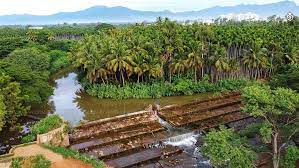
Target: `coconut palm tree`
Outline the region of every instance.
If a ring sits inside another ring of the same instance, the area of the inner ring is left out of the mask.
[[[263,48],[258,45],[254,45],[254,47],[250,49],[245,51],[245,54],[242,60],[243,64],[248,68],[249,73],[251,77],[257,78],[260,76],[261,70],[265,69],[267,66],[268,62],[267,58],[267,54],[268,50],[265,48]]]
[[[180,58],[181,59],[173,59],[169,66],[169,67],[171,74],[173,74],[177,73],[180,78],[181,73],[185,71],[186,67],[187,67],[186,60],[184,60]]]
[[[130,52],[127,48],[126,44],[122,42],[116,42],[116,44],[112,44],[111,51],[111,53],[107,56],[109,57],[109,61],[107,63],[107,68],[112,71],[116,74],[119,73],[121,79],[122,85],[125,85],[125,75],[128,76],[130,76],[133,71],[132,62],[132,58],[130,54]]]
[[[299,48],[298,50],[295,46],[291,51],[291,53],[289,54],[285,54],[285,58],[287,59],[288,63],[293,64],[294,64],[298,63],[299,59]]]
[[[204,51],[202,50],[203,48],[202,44],[200,42],[196,42],[196,44],[194,45],[192,45],[191,53],[188,54],[188,59],[187,57],[186,63],[188,67],[193,69],[194,73],[194,80],[197,81],[197,73],[198,69],[202,68],[202,75],[203,73],[203,61],[204,63],[203,57]]]

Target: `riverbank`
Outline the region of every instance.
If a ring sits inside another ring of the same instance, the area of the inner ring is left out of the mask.
[[[142,99],[157,98],[173,96],[192,95],[202,93],[211,93],[222,92],[237,91],[247,86],[252,84],[254,82],[247,79],[223,79],[216,82],[210,82],[208,78],[204,78],[200,81],[196,81],[189,79],[175,79],[172,83],[165,81],[156,81],[148,83],[129,83],[122,86],[115,84],[92,84],[85,80],[82,81],[82,85],[85,90],[87,94],[97,97],[101,99],[118,99],[116,100],[125,99],[132,99],[130,98],[138,99]]]

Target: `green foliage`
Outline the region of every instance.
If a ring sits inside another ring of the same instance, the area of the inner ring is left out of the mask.
[[[50,63],[50,59],[48,55],[34,48],[27,48],[25,49],[18,49],[9,54],[9,55],[6,59],[8,62],[19,65],[23,65],[28,67],[32,69],[34,71],[45,71],[49,69]]]
[[[237,23],[233,22],[209,25],[200,23],[196,23],[184,25],[168,19],[159,18],[155,24],[148,25],[144,24],[136,24],[121,28],[117,28],[83,37],[73,49],[71,53],[71,60],[76,67],[85,72],[87,80],[93,83],[107,83],[111,81],[123,85],[133,82],[148,82],[154,79],[172,82],[174,76],[181,78],[192,77],[194,81],[201,79],[206,75],[210,76],[212,82],[228,78],[238,79],[243,77],[254,79],[267,78],[274,74],[282,65],[298,63],[299,43],[299,36],[298,23],[291,24],[287,22],[245,22]],[[192,94],[192,90],[186,89],[188,81],[182,81],[178,87],[178,91],[187,91],[183,94]]]
[[[67,53],[60,50],[53,50],[49,52],[50,60],[50,71],[53,72],[57,71],[68,66],[69,64],[68,55]]]
[[[42,155],[38,155],[36,156],[29,157],[25,158],[19,157],[13,159],[12,164],[12,168],[24,168],[22,167],[29,168],[50,168],[51,164],[52,163],[48,160]]]
[[[38,122],[31,127],[30,132],[37,135],[38,134],[43,134],[60,127],[63,123],[63,121],[59,115],[50,115],[43,119]]]
[[[12,82],[10,77],[6,75],[0,73],[0,98],[1,114],[0,120],[1,124],[0,129],[1,131],[2,126],[6,124],[6,123],[13,124],[16,122],[19,117],[23,116],[27,113],[28,109],[28,107],[24,106],[24,97],[21,95],[20,84],[16,82]]]
[[[3,127],[5,123],[5,118],[4,120],[5,115],[5,111],[4,96],[2,95],[0,95],[0,133],[2,131],[2,127]]]
[[[288,168],[296,168],[296,161],[298,161],[299,159],[299,148],[296,146],[289,146],[286,151],[286,153],[284,157],[283,156],[283,160],[282,163],[283,167]]]
[[[29,133],[29,134],[24,136],[23,138],[22,136],[21,142],[22,144],[32,142],[36,140],[36,135],[34,134]]]
[[[262,85],[255,85],[244,88],[242,95],[245,107],[244,106],[243,111],[248,113],[256,117],[260,117],[265,120],[261,127],[259,131],[262,138],[265,143],[269,143],[272,142],[273,160],[272,158],[274,167],[279,167],[281,157],[280,153],[281,153],[282,146],[278,146],[290,140],[290,138],[298,132],[298,123],[296,114],[296,110],[299,104],[299,94],[294,91],[290,89],[284,88],[278,88],[274,90],[270,90],[270,86]],[[287,136],[289,138],[283,138]],[[280,141],[278,144],[278,140]]]
[[[222,166],[234,168],[250,168],[254,167],[254,162],[256,158],[256,154],[248,148],[249,147],[244,146],[244,142],[241,137],[240,137],[230,129],[226,129],[223,127],[221,127],[220,131],[217,131],[213,130],[207,134],[204,138],[204,142],[205,142],[204,146],[202,148],[203,154],[211,159],[211,163],[215,166]]]
[[[291,115],[294,114],[299,103],[299,94],[294,91],[290,89],[283,88],[279,88],[275,90],[271,90],[269,86],[263,85],[254,85],[252,86],[246,87],[243,91],[243,95],[242,95],[244,102],[246,105],[243,109],[243,111],[247,112],[256,117],[264,117],[268,120],[268,116],[272,115],[277,116],[277,119],[279,119],[279,116]]]
[[[272,77],[270,81],[270,85],[273,87],[287,87],[298,91],[299,89],[299,64],[294,64],[286,66],[285,66],[278,70],[278,73]]]
[[[33,161],[32,166],[32,168],[49,168],[51,166],[51,162],[48,160],[42,155],[37,155]]]
[[[95,26],[95,31],[98,32],[96,31],[101,31],[106,32],[110,30],[115,29],[115,26],[114,26],[110,24],[104,23],[100,23],[102,24],[97,24],[99,25]]]
[[[32,104],[40,104],[45,101],[46,101],[48,97],[52,94],[53,90],[49,85],[48,83],[49,73],[45,72],[41,72],[33,71],[29,68],[25,66],[9,63],[5,61],[0,61],[0,73],[3,73],[10,76],[12,79],[12,81],[15,81],[19,83],[21,87],[20,88],[22,92],[21,93],[25,98],[26,102]]]
[[[18,157],[16,159],[15,157],[12,161],[12,163],[11,167],[14,168],[22,168],[22,162],[24,158]]]
[[[230,79],[226,79],[220,80],[215,83],[211,83],[206,79],[199,81],[195,81],[187,79],[177,79],[172,83],[160,81],[154,81],[151,83],[133,83],[122,86],[111,84],[92,84],[87,81],[82,82],[82,84],[86,90],[87,94],[101,98],[121,99],[136,98],[159,98],[164,96],[185,95],[190,95],[196,93],[215,92],[234,91],[242,89],[244,87],[252,84],[252,82],[248,80],[242,79],[236,80]]]
[[[44,147],[48,149],[53,151],[54,152],[62,155],[67,158],[71,157],[72,158],[83,161],[85,163],[90,164],[94,167],[92,168],[102,168],[104,167],[103,162],[93,157],[87,155],[81,154],[78,152],[74,150],[62,147],[51,146],[49,145],[44,145]]]
[[[37,135],[39,134],[43,134],[55,129],[61,127],[63,123],[63,121],[59,115],[50,115],[43,119],[37,122],[37,123],[30,127],[30,133],[22,138],[21,142],[24,143],[26,143],[31,142],[35,140]]]
[[[5,38],[0,38],[0,58],[4,58],[8,56],[11,52],[18,48],[20,48],[24,47],[27,43],[27,41],[20,37],[3,37]]]
[[[261,136],[262,136],[262,139],[264,143],[271,143],[272,137],[272,133],[273,131],[270,124],[266,122],[264,122],[261,126],[259,131]]]
[[[60,41],[55,40],[53,41],[51,41],[47,43],[48,48],[51,50],[58,50],[66,52],[69,52],[74,45],[75,45],[75,41],[71,40],[58,40]]]
[[[29,29],[26,34],[28,40],[30,40],[32,42],[39,44],[45,44],[50,41],[55,39],[54,38],[53,33],[47,30],[48,29],[37,30],[33,30]]]
[[[240,130],[238,134],[243,137],[253,138],[256,134],[258,134],[262,125],[263,124],[258,123],[254,123],[256,124],[251,124],[246,126],[246,128],[245,128],[241,130]]]

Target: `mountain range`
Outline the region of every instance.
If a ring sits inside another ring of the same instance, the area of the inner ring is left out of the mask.
[[[277,15],[283,17],[289,12],[291,12],[295,15],[299,16],[299,6],[295,2],[291,1],[281,1],[283,2],[272,3],[260,5],[250,5],[222,6],[217,6],[197,11],[174,12],[168,11],[143,11],[135,10],[124,7],[119,6],[115,7],[97,6],[92,7],[84,10],[73,12],[62,12],[50,15],[43,16],[26,14],[20,15],[4,15],[0,16],[0,25],[40,25],[51,24],[74,23],[91,23],[95,22],[118,23],[128,23],[148,21],[149,22],[155,21],[157,17],[167,17],[171,19],[180,21],[191,20],[208,20],[217,18],[221,15],[234,14],[250,13],[258,15],[261,18],[266,18],[272,15]]]

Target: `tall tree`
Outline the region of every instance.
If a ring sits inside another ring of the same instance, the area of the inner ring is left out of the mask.
[[[1,73],[0,74],[0,114],[0,131],[2,127],[2,126],[6,124],[6,123],[13,124],[16,122],[19,117],[23,116],[27,113],[28,109],[29,108],[25,106],[24,97],[21,95],[20,84],[16,82],[12,82],[10,77]],[[4,119],[2,118],[4,115]]]
[[[283,88],[279,88],[275,90],[271,90],[269,86],[254,85],[249,87],[245,88],[242,95],[244,102],[243,102],[245,106],[242,110],[255,117],[260,117],[264,119],[263,127],[260,129],[260,133],[265,143],[272,143],[273,167],[278,168],[280,164],[282,150],[285,144],[285,142],[289,141],[292,136],[298,132],[299,124],[298,119],[296,116],[296,108],[298,108],[299,102],[299,94],[292,90]]]

